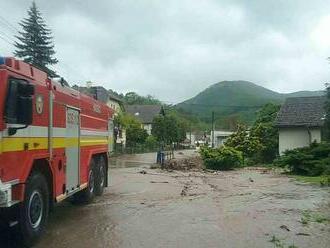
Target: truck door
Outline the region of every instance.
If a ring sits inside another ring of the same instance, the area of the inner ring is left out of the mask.
[[[66,167],[66,188],[68,193],[74,190],[79,186],[80,182],[79,177],[80,173],[79,169],[80,153],[80,141],[79,143],[80,137],[80,114],[79,110],[73,108],[67,107],[66,114],[66,148],[65,148],[67,164]]]

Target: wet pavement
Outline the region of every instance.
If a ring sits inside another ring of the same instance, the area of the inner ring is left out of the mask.
[[[68,247],[72,248],[91,247],[190,247],[229,247],[288,247],[293,244],[297,247],[330,247],[330,189],[299,183],[287,177],[275,174],[263,169],[244,169],[237,171],[220,172],[216,173],[197,171],[162,171],[158,169],[149,169],[155,158],[155,154],[129,155],[111,161],[112,167],[119,166],[110,170],[110,186],[102,197],[96,198],[94,203],[84,206],[74,206],[67,202],[60,204],[51,215],[47,231],[36,248]],[[182,153],[175,156],[192,156],[194,151]]]

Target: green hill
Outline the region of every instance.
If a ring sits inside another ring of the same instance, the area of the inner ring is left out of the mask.
[[[202,121],[211,122],[211,112],[215,110],[217,122],[220,126],[230,119],[238,119],[249,124],[254,121],[257,111],[263,105],[270,102],[277,104],[281,104],[287,97],[308,96],[322,95],[323,91],[304,91],[285,94],[279,93],[265,88],[248,81],[222,81],[209,87],[194,97],[176,105],[176,108],[181,112],[187,114],[192,114],[199,117]]]

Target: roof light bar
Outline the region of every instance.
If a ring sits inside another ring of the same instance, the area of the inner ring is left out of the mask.
[[[6,64],[5,63],[5,59],[7,58],[0,56],[0,65]]]

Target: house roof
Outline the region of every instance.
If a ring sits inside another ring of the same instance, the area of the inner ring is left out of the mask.
[[[282,106],[278,114],[275,124],[278,127],[305,126],[310,127],[320,127],[323,125],[324,121],[325,112],[324,108],[326,100],[326,97],[322,96],[316,96],[314,97],[301,97],[287,98],[285,102]]]
[[[133,115],[143,123],[145,124],[152,123],[155,116],[161,113],[161,108],[163,108],[159,105],[125,105],[126,112],[132,115]]]
[[[119,104],[123,103],[123,100],[119,97],[112,93],[108,92],[109,99],[110,99],[119,103]]]

